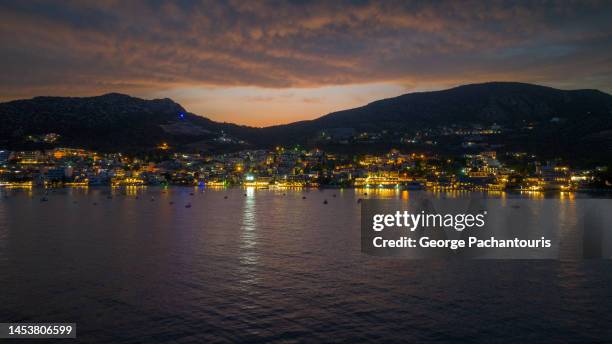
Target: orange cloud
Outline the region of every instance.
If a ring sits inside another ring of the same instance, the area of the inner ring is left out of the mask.
[[[410,85],[410,89],[437,88],[449,85],[503,79],[572,87],[600,88],[609,92],[612,85],[612,5],[608,2],[558,2],[554,3],[457,1],[432,2],[380,1],[351,2],[347,1],[272,2],[264,1],[219,1],[147,2],[109,0],[89,3],[70,1],[59,4],[42,1],[5,1],[0,3],[0,93],[4,99],[41,95],[84,95],[114,91],[145,95],[167,90],[208,87],[278,89],[296,88],[313,89],[334,85],[383,84]],[[283,102],[284,106],[298,106],[316,98],[295,96],[293,103]]]

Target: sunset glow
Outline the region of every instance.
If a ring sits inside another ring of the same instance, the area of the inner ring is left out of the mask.
[[[0,3],[0,97],[2,101],[42,95],[80,96],[119,92],[146,98],[170,97],[192,112],[215,120],[262,126],[314,118],[335,110],[359,106],[373,100],[419,90],[434,90],[462,84],[496,80],[530,82],[563,88],[596,88],[608,92],[612,90],[612,23],[609,19],[610,3],[591,2],[546,4],[524,3],[475,3],[443,2],[439,3],[383,2],[237,2],[197,1],[140,3],[110,0],[87,3],[75,1],[58,6],[46,1]]]

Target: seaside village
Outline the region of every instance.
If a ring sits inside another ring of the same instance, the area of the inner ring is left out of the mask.
[[[177,185],[211,187],[247,186],[259,188],[305,188],[316,187],[339,188],[392,188],[412,190],[424,189],[437,190],[465,190],[490,191],[515,190],[533,192],[552,191],[561,192],[594,189],[597,185],[598,169],[588,170],[576,170],[564,165],[549,161],[539,161],[535,156],[524,153],[506,153],[500,156],[493,150],[457,157],[444,157],[413,153],[404,154],[396,149],[382,155],[364,155],[354,156],[331,154],[317,149],[307,150],[299,148],[278,147],[272,150],[246,150],[230,154],[208,155],[171,152],[167,144],[163,143],[157,148],[159,154],[143,158],[131,157],[120,153],[106,154],[80,149],[60,148],[44,151],[16,151],[0,150],[0,186],[7,188],[58,187]]]

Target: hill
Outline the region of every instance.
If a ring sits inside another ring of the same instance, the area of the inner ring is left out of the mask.
[[[385,133],[386,139],[397,146],[398,138],[428,135],[435,141],[452,141],[453,137],[449,132],[478,128],[501,127],[500,134],[483,137],[493,145],[511,150],[535,152],[548,156],[567,156],[573,159],[579,157],[612,160],[612,96],[596,90],[562,90],[530,84],[506,82],[494,82],[467,85],[441,91],[411,93],[396,97],[373,102],[362,107],[331,113],[314,120],[298,122],[286,125],[264,128],[265,136],[272,138],[278,143],[301,143],[309,141],[318,145],[325,144],[325,140],[316,139],[318,134],[338,128],[351,129],[355,132]],[[360,140],[349,140],[354,149]],[[438,145],[437,150],[451,148]],[[450,145],[462,142],[445,142]],[[455,141],[461,138],[454,137]]]
[[[32,99],[12,101],[0,104],[0,120],[3,124],[0,128],[0,146],[14,149],[40,146],[44,143],[43,136],[50,133],[59,134],[58,142],[53,145],[81,147],[104,151],[134,151],[151,149],[163,142],[176,146],[191,145],[205,149],[211,149],[221,146],[240,146],[239,139],[229,136],[228,131],[250,132],[249,128],[235,125],[215,122],[203,117],[187,112],[183,107],[169,99],[146,100],[115,93],[92,97],[36,97]]]

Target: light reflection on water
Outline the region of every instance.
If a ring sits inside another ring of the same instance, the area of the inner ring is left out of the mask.
[[[611,341],[612,267],[608,261],[416,261],[370,257],[360,254],[358,198],[385,198],[414,199],[416,192],[391,189],[343,190],[286,190],[163,188],[121,189],[81,189],[49,190],[47,203],[40,200],[43,195],[36,189],[33,195],[12,190],[0,202],[0,321],[77,321],[80,341],[100,343],[246,341],[273,342],[300,341],[392,342],[455,341],[490,342],[491,335],[499,342],[533,341],[538,342]],[[569,225],[577,219],[573,196],[560,198],[559,217]],[[446,198],[470,197],[464,192],[434,194]],[[534,194],[532,211],[537,212],[543,198]],[[517,195],[500,194],[490,195],[504,200]]]
[[[245,284],[253,284],[256,280],[256,267],[258,263],[258,254],[256,248],[258,238],[257,235],[256,202],[255,189],[252,187],[247,187],[244,196],[244,203],[242,213],[242,217],[240,241],[240,266],[241,274],[244,276]]]

